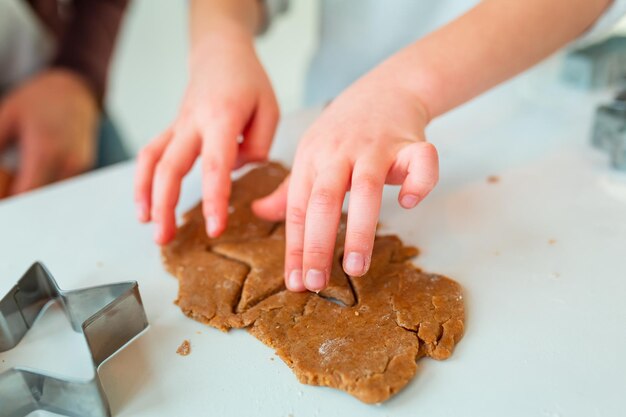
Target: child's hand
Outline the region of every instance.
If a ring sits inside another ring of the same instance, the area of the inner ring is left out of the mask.
[[[358,81],[335,100],[305,134],[299,146],[291,175],[273,194],[255,203],[254,208],[258,215],[271,219],[286,218],[287,242],[285,266],[286,285],[290,290],[301,291],[305,289],[321,291],[328,283],[337,231],[345,194],[350,189],[347,231],[343,261],[344,270],[351,276],[362,276],[369,268],[384,184],[402,184],[399,196],[400,206],[409,209],[415,207],[434,187],[438,179],[438,159],[436,149],[424,140],[424,129],[428,121],[427,111],[417,98],[396,84],[397,71],[382,66]]]
[[[249,161],[265,160],[269,150],[279,116],[278,105],[269,80],[255,54],[252,37],[249,33],[231,28],[207,36],[192,50],[191,67],[191,78],[178,116],[171,126],[142,150],[138,158],[135,191],[135,198],[139,219],[144,222],[151,220],[156,223],[155,241],[163,245],[173,238],[176,227],[174,211],[179,197],[181,181],[193,165],[197,157],[201,156],[203,189],[203,211],[206,221],[207,233],[213,237],[219,235],[226,227],[231,170]]]

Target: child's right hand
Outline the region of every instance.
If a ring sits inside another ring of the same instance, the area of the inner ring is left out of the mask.
[[[202,169],[203,210],[208,236],[218,236],[226,227],[228,201],[231,187],[230,176],[232,170],[247,162],[264,160],[267,156],[279,117],[278,105],[269,80],[255,53],[252,35],[233,26],[229,26],[207,35],[195,45],[191,53],[191,77],[178,116],[172,124],[141,151],[138,158],[135,185],[135,199],[139,219],[143,222],[153,221],[156,225],[155,242],[165,244],[174,237],[176,228],[175,213],[182,180],[200,154]]]

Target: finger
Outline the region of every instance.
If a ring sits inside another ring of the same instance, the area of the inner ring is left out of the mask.
[[[75,147],[73,152],[65,152],[60,161],[58,175],[56,179],[58,181],[67,179],[86,172],[91,169],[93,169],[96,163],[97,150],[96,149],[96,141],[97,137],[95,132],[88,132],[79,138],[74,140],[75,142],[80,140],[81,146]]]
[[[303,250],[305,230],[305,220],[308,201],[312,185],[311,175],[308,171],[307,165],[303,163],[295,163],[292,171],[288,185],[286,219],[286,238],[285,261],[285,282],[288,289],[292,291],[302,291],[306,290],[303,280]]]
[[[202,130],[203,141],[202,146],[202,156],[203,210],[207,235],[211,237],[217,237],[226,229],[229,199],[231,190],[231,172],[234,166],[237,150],[237,137],[242,129],[242,125],[232,120],[225,119],[212,123]]]
[[[56,180],[59,181],[67,179],[83,173],[94,167],[95,162],[95,158],[87,157],[84,155],[74,154],[76,155],[67,155],[65,159],[59,167],[58,173]]]
[[[15,133],[16,126],[17,122],[16,117],[9,105],[4,102],[0,107],[0,152],[12,138]]]
[[[257,108],[254,116],[250,125],[244,134],[244,139],[239,147],[239,151],[237,159],[237,165],[240,166],[246,163],[266,160],[269,153],[279,118],[279,113],[278,106],[274,98],[264,103]]]
[[[379,158],[360,158],[355,165],[352,175],[347,224],[346,237],[343,261],[343,266],[346,273],[352,276],[361,276],[366,273],[369,268],[381,203],[383,189],[386,176],[390,166],[389,161]]]
[[[311,291],[319,292],[326,287],[330,276],[330,271],[332,266],[334,250],[344,197],[347,190],[351,167],[346,161],[320,171],[314,183],[308,203],[305,222],[303,265],[305,287]]]
[[[56,177],[59,167],[57,166],[58,160],[57,156],[54,151],[49,146],[56,141],[47,138],[43,138],[39,132],[30,128],[25,128],[20,132],[19,153],[19,160],[18,169],[12,187],[10,194],[13,195],[24,193],[48,184],[52,182]]]
[[[200,138],[193,130],[181,132],[175,132],[173,137],[163,154],[161,160],[157,163],[152,192],[152,204],[151,217],[156,224],[155,241],[160,244],[164,244],[168,242],[174,237],[176,229],[175,208],[178,202],[182,180],[192,167],[200,151]]]
[[[419,202],[423,200],[434,187],[438,181],[439,170],[438,163],[438,155],[434,146],[427,142],[420,142],[409,145],[398,154],[398,168],[405,176],[398,198],[401,206],[408,209],[415,207]]]
[[[279,187],[269,195],[253,202],[252,207],[254,213],[259,217],[269,221],[280,221],[285,219],[287,201],[289,182],[289,176],[279,185]]]
[[[138,219],[142,222],[146,222],[150,221],[150,215],[152,204],[152,188],[155,169],[165,150],[172,137],[172,132],[169,128],[162,133],[143,148],[138,155],[136,169],[134,187],[134,195]]]

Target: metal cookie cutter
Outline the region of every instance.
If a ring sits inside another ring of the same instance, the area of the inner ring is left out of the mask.
[[[90,380],[79,380],[54,376],[15,367],[0,374],[0,417],[22,417],[36,410],[44,410],[73,417],[108,417],[112,414],[98,374],[98,367],[146,329],[148,322],[136,282],[127,282],[69,291],[61,290],[51,275],[41,263],[35,263],[0,302],[0,353],[12,349],[19,343],[48,304],[52,302],[59,302],[67,315],[74,331],[83,333],[89,348],[94,368],[94,377]]]
[[[592,138],[592,144],[597,148],[606,152],[610,155],[612,167],[621,170],[626,170],[626,89],[616,96],[613,102],[597,108],[593,127]]]

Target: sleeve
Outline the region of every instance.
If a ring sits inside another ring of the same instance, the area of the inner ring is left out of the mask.
[[[127,4],[129,0],[75,0],[70,20],[60,41],[57,55],[53,61],[52,66],[71,69],[82,75],[93,91],[99,103],[103,102],[106,87],[109,64],[119,29]]]
[[[604,39],[607,35],[624,16],[626,16],[626,0],[613,0],[612,2],[605,11],[591,27],[575,42],[575,46],[586,46],[595,43]]]
[[[261,4],[262,8],[262,21],[259,29],[258,34],[263,34],[270,26],[272,21],[279,15],[287,11],[289,6],[289,0],[259,0]]]

